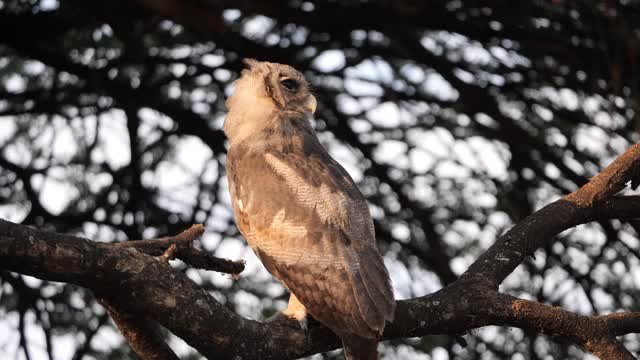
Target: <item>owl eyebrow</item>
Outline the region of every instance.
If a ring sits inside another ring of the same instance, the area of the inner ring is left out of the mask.
[[[273,89],[270,83],[269,82],[265,82],[265,88],[269,97],[273,98],[274,94]]]

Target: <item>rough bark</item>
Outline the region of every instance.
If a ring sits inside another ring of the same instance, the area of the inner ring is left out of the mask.
[[[119,308],[113,305],[110,301],[103,297],[99,301],[102,306],[104,306],[107,312],[123,335],[127,340],[131,347],[142,359],[159,360],[180,360],[177,356],[163,340],[162,334],[154,323],[148,320],[135,315],[135,314]]]

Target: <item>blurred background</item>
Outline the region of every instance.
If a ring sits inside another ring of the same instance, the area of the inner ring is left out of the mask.
[[[0,218],[110,242],[175,234],[196,222],[207,225],[201,246],[221,257],[247,260],[247,269],[237,281],[224,274],[194,270],[174,263],[219,300],[245,317],[263,319],[286,306],[287,293],[264,269],[239,234],[232,218],[224,169],[226,141],[222,131],[225,98],[230,94],[244,57],[290,64],[306,75],[320,104],[313,123],[322,142],[358,183],[369,202],[376,225],[379,247],[391,272],[397,298],[410,298],[433,292],[456,279],[502,232],[538,208],[575,189],[639,138],[640,118],[640,6],[637,0],[471,1],[276,1],[152,0],[124,1],[0,0]],[[640,310],[640,223],[609,221],[581,226],[562,234],[556,242],[522,264],[500,287],[506,293],[590,314]],[[91,293],[80,288],[0,271],[0,358],[22,360],[136,359]],[[462,334],[466,345],[451,336],[439,335],[385,342],[383,359],[583,359],[585,353],[569,344],[520,329],[489,327]],[[169,333],[167,339],[182,359],[200,359],[198,353]],[[630,351],[640,351],[639,336],[630,334],[624,338]],[[312,358],[337,358],[336,351]]]

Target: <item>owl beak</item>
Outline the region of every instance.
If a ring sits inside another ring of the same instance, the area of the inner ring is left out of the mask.
[[[317,106],[317,102],[314,96],[313,95],[309,95],[305,103],[305,107],[313,114],[314,114]]]

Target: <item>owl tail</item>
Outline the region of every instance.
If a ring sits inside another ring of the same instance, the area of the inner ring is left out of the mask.
[[[378,343],[378,339],[365,338],[353,335],[346,335],[342,337],[343,348],[346,360],[377,360],[378,356],[377,347]]]

